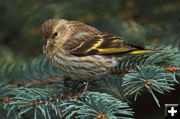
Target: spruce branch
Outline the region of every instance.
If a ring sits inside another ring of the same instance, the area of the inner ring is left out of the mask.
[[[44,117],[44,119],[51,119],[55,116],[53,116],[53,111],[56,116],[57,116],[61,118],[66,118],[66,119],[75,117],[78,118],[87,118],[85,117],[99,118],[103,117],[105,119],[117,118],[118,119],[132,119],[133,113],[132,111],[127,104],[109,95],[104,93],[90,92],[87,93],[81,97],[80,96],[71,94],[66,96],[63,96],[63,91],[60,95],[57,91],[53,90],[48,90],[36,88],[25,88],[21,87],[23,88],[18,88],[11,91],[11,96],[14,95],[16,96],[9,98],[12,100],[8,102],[7,102],[4,107],[8,111],[8,115],[11,113],[15,113],[16,118],[20,118],[23,114],[25,114],[29,113],[34,115],[34,119],[37,119],[38,117],[37,113]]]
[[[156,66],[137,66],[137,70],[131,71],[123,77],[124,83],[123,81],[124,91],[127,93],[124,95],[130,95],[134,94],[135,95],[134,100],[136,100],[138,95],[140,95],[142,91],[144,88],[152,95],[158,106],[160,106],[159,103],[158,98],[155,96],[154,91],[160,93],[160,94],[164,94],[165,92],[169,92],[172,90],[174,90],[173,86],[176,85],[174,84],[179,82],[177,81],[174,73],[169,72],[165,72],[164,69]]]
[[[96,80],[92,82],[90,82],[89,91],[96,92],[101,92],[109,94],[116,98],[121,100],[124,101],[128,102],[130,105],[131,103],[128,98],[124,95],[124,93],[122,85],[123,82],[122,77],[125,75],[121,73],[121,74],[112,75],[108,75],[102,78],[102,80]]]
[[[119,63],[119,65],[111,69],[114,70],[124,70],[125,74],[127,72],[126,69],[129,70],[127,69],[132,69],[136,68],[136,65],[154,65],[166,68],[167,67],[179,67],[180,65],[180,53],[179,49],[175,48],[167,47],[167,49],[166,47],[162,53],[156,53],[143,55],[139,55],[129,56],[122,59]]]
[[[132,109],[130,108],[129,108],[128,104],[117,99],[109,95],[104,93],[93,92],[89,92],[77,99],[69,100],[71,101],[67,103],[67,108],[63,111],[69,115],[65,118],[69,119],[74,116],[76,117],[74,118],[83,119],[81,118],[87,119],[85,118],[92,119],[132,119],[133,113]],[[72,113],[67,113],[70,112]]]
[[[53,68],[53,67],[47,58],[41,56],[39,57],[38,57],[29,62],[25,63],[25,62],[22,63],[14,61],[6,62],[4,61],[6,60],[0,60],[0,68],[1,66],[0,73],[0,77],[1,77],[0,81],[1,81],[3,85],[10,84],[17,84],[23,86],[28,85],[32,85],[36,83],[32,83],[38,81],[43,84],[49,79],[56,79],[57,77],[61,78],[64,76],[58,72],[57,69]]]
[[[45,119],[51,119],[53,115],[53,111],[57,116],[62,117],[61,110],[59,107],[59,106],[62,102],[62,97],[63,93],[59,94],[57,91],[48,89],[48,90],[37,88],[25,88],[21,87],[21,88],[14,89],[11,93],[12,97],[11,98],[10,97],[11,101],[5,104],[4,108],[8,110],[9,110],[7,115],[14,112],[15,113],[17,118],[19,117],[20,118],[23,114],[28,113],[33,113],[34,115],[34,119],[38,118],[36,113],[39,112],[44,118]],[[51,111],[52,115],[50,113]],[[65,96],[64,99],[66,98]],[[60,96],[61,98],[59,98]]]
[[[108,72],[110,75],[118,74],[129,73],[129,71],[138,70],[135,68],[124,68],[126,69],[115,70],[113,69]],[[163,69],[165,70],[163,71],[170,72],[179,72],[180,71],[180,67],[167,67]]]
[[[49,78],[64,77],[56,70],[58,69],[53,68],[53,67],[47,58],[43,57],[45,56],[41,56],[39,57],[34,59],[28,63],[27,63],[26,67],[23,71],[23,75],[21,75],[21,79],[24,80],[29,80],[27,81],[34,80],[47,80]]]

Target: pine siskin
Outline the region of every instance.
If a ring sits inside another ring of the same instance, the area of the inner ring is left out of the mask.
[[[80,22],[76,21],[69,21],[62,19],[51,19],[46,21],[42,25],[42,36],[44,41],[46,41],[46,46],[42,47],[44,52],[49,58],[54,66],[58,68],[61,73],[70,78],[76,80],[85,80],[89,81],[95,79],[100,79],[103,75],[107,74],[108,70],[112,67],[116,66],[121,59],[125,56],[132,54],[141,54],[145,53],[156,52],[155,50],[149,50],[142,47],[137,46],[130,44],[126,42],[121,38],[110,34],[104,33],[95,28]]]

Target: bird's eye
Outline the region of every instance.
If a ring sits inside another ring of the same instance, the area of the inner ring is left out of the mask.
[[[56,37],[58,34],[58,32],[54,32],[56,33],[53,33],[53,37]]]

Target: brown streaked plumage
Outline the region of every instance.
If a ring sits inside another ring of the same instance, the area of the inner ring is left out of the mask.
[[[76,21],[69,21],[62,19],[52,19],[45,21],[42,25],[41,33],[43,38],[47,43],[43,50],[44,52],[49,58],[52,62],[59,70],[63,74],[68,77],[72,79],[79,80],[90,80],[97,79],[101,78],[101,76],[106,74],[109,69],[110,68],[117,65],[119,61],[124,55],[133,54],[139,54],[153,52],[155,52],[151,50],[147,50],[141,47],[132,45],[123,41],[123,39],[121,38],[110,34],[104,33],[95,28],[80,22]]]

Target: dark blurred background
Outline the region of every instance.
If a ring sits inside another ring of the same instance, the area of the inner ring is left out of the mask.
[[[6,58],[7,60],[16,59],[24,61],[28,59],[42,55],[42,43],[40,33],[40,28],[42,23],[46,20],[52,18],[62,18],[70,20],[75,20],[83,22],[98,28],[103,31],[115,34],[123,37],[129,42],[138,45],[149,46],[154,45],[157,47],[165,47],[169,45],[173,47],[180,47],[180,0],[0,0],[0,44],[1,58]],[[160,110],[154,102],[152,98],[144,96],[140,99],[143,99],[136,102],[133,106],[135,108],[137,119],[144,119],[142,118],[151,119],[160,119],[163,115],[163,109]],[[171,99],[169,98],[162,97],[161,103],[171,102]],[[176,97],[177,92],[167,96]],[[160,117],[156,116],[158,111],[160,112]],[[156,112],[155,117],[152,117],[154,112]],[[177,98],[173,99],[177,103]],[[178,100],[180,103],[180,98]],[[154,104],[156,106],[153,108]]]
[[[123,36],[128,41],[135,44],[142,45],[150,45],[154,44],[163,45],[171,44],[176,45],[179,43],[180,33],[180,0],[2,0],[0,4],[0,48],[2,49],[6,47],[10,48],[13,52],[22,53],[26,56],[36,56],[42,53],[40,31],[41,24],[46,20],[50,18],[62,18],[72,20],[77,20],[88,24],[96,27],[101,30],[105,32],[109,32],[114,34]]]

